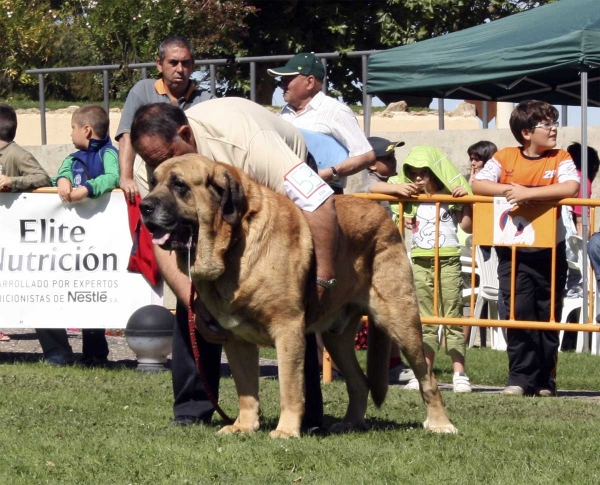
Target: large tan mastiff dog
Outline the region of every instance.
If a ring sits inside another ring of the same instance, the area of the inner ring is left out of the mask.
[[[387,372],[389,364],[390,338],[397,343],[415,372],[428,411],[424,429],[446,433],[457,432],[446,415],[435,378],[428,372],[423,352],[421,326],[410,264],[399,231],[382,207],[374,202],[350,196],[338,196],[335,200],[340,228],[339,246],[336,263],[337,286],[329,291],[328,302],[317,321],[307,326],[305,319],[307,306],[314,302],[314,265],[311,233],[300,209],[290,200],[253,181],[244,173],[226,164],[212,161],[199,155],[184,155],[164,162],[154,172],[151,192],[142,203],[143,221],[164,249],[177,251],[180,270],[190,275],[201,299],[222,327],[232,333],[224,347],[235,382],[239,398],[239,414],[234,424],[221,429],[219,433],[252,432],[259,429],[259,384],[258,345],[275,344],[278,357],[281,413],[277,429],[271,433],[272,437],[299,436],[304,407],[304,384],[303,377],[305,332],[322,332],[324,343],[346,380],[349,399],[346,415],[333,431],[367,427],[364,420],[369,391],[377,407],[383,403],[387,392]],[[360,319],[366,313],[370,318],[367,377],[360,368],[354,350],[354,339]]]

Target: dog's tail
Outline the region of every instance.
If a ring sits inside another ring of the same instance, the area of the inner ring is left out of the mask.
[[[391,341],[390,337],[382,330],[374,325],[370,320],[368,328],[367,367],[367,372],[368,384],[374,404],[379,407],[384,403],[388,389],[388,376]]]

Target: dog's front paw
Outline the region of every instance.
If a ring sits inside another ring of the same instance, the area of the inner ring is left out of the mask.
[[[254,429],[247,427],[243,427],[233,424],[235,425],[231,425],[225,426],[218,431],[217,434],[223,435],[240,434],[238,433],[245,434],[252,434],[256,431]]]
[[[287,431],[277,429],[270,432],[270,437],[274,439],[280,439],[299,438],[300,434],[299,430]]]
[[[430,431],[435,433],[452,434],[458,434],[458,429],[453,425],[449,421],[447,424],[435,425],[431,424],[428,419],[423,423],[423,427],[426,431]]]

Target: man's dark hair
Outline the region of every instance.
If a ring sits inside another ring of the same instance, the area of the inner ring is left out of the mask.
[[[538,123],[542,123],[546,121],[556,122],[559,116],[558,110],[553,106],[546,102],[534,100],[528,100],[518,104],[516,108],[512,111],[509,123],[511,131],[518,142],[523,144],[524,140],[522,136],[522,130],[533,130]]]
[[[17,118],[15,110],[10,106],[4,103],[0,103],[0,140],[7,142],[12,142],[16,136],[17,122]]]
[[[588,146],[587,148],[588,168],[588,178],[591,183],[594,180],[597,174],[600,167],[600,159],[597,150],[592,147]],[[582,171],[581,170],[582,149],[581,144],[577,142],[573,142],[567,149],[568,152],[571,156],[578,170]]]
[[[159,46],[158,53],[158,57],[160,62],[164,61],[166,54],[166,50],[167,48],[175,46],[188,49],[192,58],[194,58],[194,52],[193,47],[191,43],[187,38],[180,36],[172,36],[162,41]]]
[[[484,164],[492,158],[492,157],[498,150],[497,146],[493,142],[482,140],[470,146],[467,150],[469,157],[475,156],[478,160],[484,162]]]
[[[73,115],[73,122],[80,126],[90,125],[98,139],[104,139],[108,134],[110,121],[107,113],[104,108],[98,105],[86,105],[75,111]]]
[[[178,137],[178,128],[189,124],[184,112],[178,107],[174,106],[169,103],[153,103],[142,106],[136,111],[131,127],[130,135],[132,144],[135,150],[138,140],[143,136],[148,136],[157,137],[168,144],[172,142]]]

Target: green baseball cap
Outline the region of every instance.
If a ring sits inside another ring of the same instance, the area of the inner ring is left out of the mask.
[[[299,53],[289,60],[285,66],[278,68],[268,69],[268,72],[272,77],[283,76],[302,75],[309,76],[311,75],[320,80],[325,79],[325,70],[321,62],[314,53]]]

